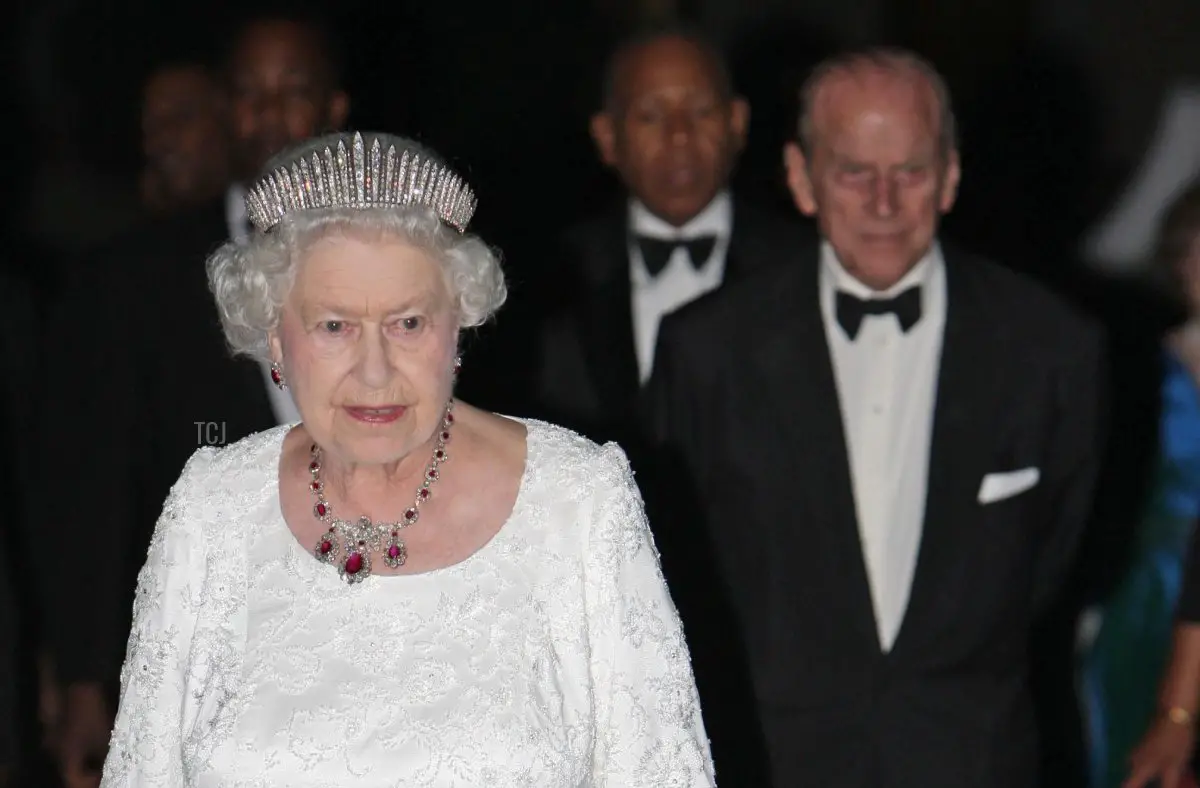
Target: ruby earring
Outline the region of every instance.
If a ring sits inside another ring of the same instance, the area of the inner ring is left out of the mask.
[[[284,378],[281,365],[277,362],[272,362],[270,369],[270,376],[273,383],[281,390],[284,390],[288,387]]]
[[[462,360],[461,356],[455,358],[453,369],[453,374],[458,375],[462,367]]]

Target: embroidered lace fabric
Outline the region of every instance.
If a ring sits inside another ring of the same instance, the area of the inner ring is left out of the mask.
[[[375,576],[350,587],[295,540],[280,514],[276,474],[285,426],[247,439],[224,450],[202,449],[191,459],[165,505],[139,583],[116,724],[101,786],[228,788],[394,786],[689,788],[715,785],[686,643],[666,589],[629,465],[616,445],[600,447],[560,428],[529,421],[527,465],[514,511],[495,538],[461,564],[417,576]]]

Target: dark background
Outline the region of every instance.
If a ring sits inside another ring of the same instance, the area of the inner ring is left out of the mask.
[[[780,202],[779,147],[790,127],[795,83],[808,66],[838,45],[880,41],[911,45],[934,59],[952,84],[962,120],[966,173],[963,198],[949,228],[979,250],[1028,268],[1062,267],[1086,221],[1097,214],[1150,140],[1165,87],[1200,72],[1200,50],[1187,35],[1200,28],[1200,5],[1189,0],[808,0],[704,0],[688,3],[642,0],[395,2],[315,2],[344,41],[353,106],[351,125],[414,135],[460,163],[481,195],[477,229],[504,250],[518,288],[537,250],[529,244],[608,199],[613,184],[595,161],[586,132],[587,117],[597,101],[599,68],[613,35],[639,18],[675,11],[698,23],[729,48],[739,88],[753,101],[752,134],[738,179],[743,189]],[[21,3],[6,23],[12,65],[10,130],[19,134],[14,165],[20,230],[55,237],[58,246],[83,245],[123,221],[123,206],[132,203],[137,156],[137,95],[144,71],[170,53],[207,55],[220,46],[233,20],[254,2],[153,3],[148,0],[45,0]]]

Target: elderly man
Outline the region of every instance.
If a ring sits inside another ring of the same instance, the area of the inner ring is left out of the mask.
[[[798,140],[784,151],[789,185],[798,209],[816,218],[823,238],[793,265],[766,271],[664,320],[651,390],[653,432],[677,473],[658,526],[677,535],[667,546],[689,545],[693,553],[663,557],[688,600],[686,566],[709,591],[710,610],[683,611],[689,638],[698,642],[741,641],[724,656],[741,661],[752,685],[752,717],[723,727],[760,730],[767,775],[754,776],[751,761],[722,763],[722,752],[752,752],[712,738],[721,783],[844,788],[1026,788],[1037,783],[1036,733],[1026,681],[1029,626],[1060,584],[1089,509],[1100,446],[1101,337],[1093,326],[1029,280],[938,240],[938,221],[954,204],[960,169],[948,91],[935,70],[910,52],[868,51],[842,56],[820,66],[804,88]],[[707,715],[734,708],[720,697],[728,671],[698,664]],[[710,636],[705,631],[729,620],[733,630]],[[694,648],[699,664],[713,658]]]

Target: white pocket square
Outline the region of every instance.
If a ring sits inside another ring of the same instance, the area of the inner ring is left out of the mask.
[[[978,493],[978,501],[982,506],[1013,497],[1029,490],[1036,486],[1040,478],[1039,468],[1032,467],[1015,471],[989,474],[984,477]]]

